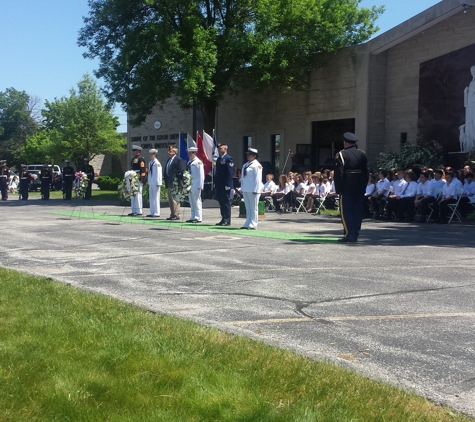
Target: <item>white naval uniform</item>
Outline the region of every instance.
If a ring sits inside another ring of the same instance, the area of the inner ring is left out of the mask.
[[[247,163],[242,167],[241,186],[241,191],[243,194],[246,210],[246,220],[243,227],[253,229],[257,228],[258,222],[258,204],[260,197],[260,193],[262,189],[262,165],[256,160]]]
[[[149,189],[150,215],[155,217],[159,217],[161,212],[160,207],[160,190],[162,183],[162,170],[160,162],[156,159],[149,161],[148,181]]]
[[[202,222],[202,207],[201,192],[204,187],[204,181],[205,177],[204,172],[204,167],[202,161],[195,157],[194,159],[189,161],[187,165],[192,179],[191,188],[189,194],[189,198],[191,214],[190,220]]]

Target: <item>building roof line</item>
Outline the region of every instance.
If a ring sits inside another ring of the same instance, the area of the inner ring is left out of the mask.
[[[475,0],[442,0],[441,2],[420,13],[364,44],[365,50],[374,55],[377,55],[424,31],[458,13],[462,12],[466,8],[470,13],[469,8],[475,7]],[[475,13],[475,8],[471,12]]]

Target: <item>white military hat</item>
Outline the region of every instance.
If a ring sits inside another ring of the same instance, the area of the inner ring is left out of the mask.
[[[258,150],[254,148],[248,148],[248,152],[247,150],[246,154],[251,154],[256,155],[258,154]]]
[[[157,150],[155,149],[150,149],[149,152],[151,154],[156,154],[157,152]]]
[[[197,152],[198,150],[198,148],[196,147],[191,147],[187,148],[187,151],[190,152]]]
[[[132,150],[135,150],[142,151],[142,147],[141,147],[137,145],[132,145]]]

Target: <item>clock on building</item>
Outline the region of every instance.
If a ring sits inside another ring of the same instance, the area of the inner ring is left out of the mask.
[[[157,120],[157,121],[154,122],[154,127],[157,131],[158,130],[162,127],[162,123],[161,122]]]

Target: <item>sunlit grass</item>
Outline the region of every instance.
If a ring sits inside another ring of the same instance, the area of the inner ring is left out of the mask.
[[[441,408],[422,398],[360,376],[327,363],[318,362],[257,342],[168,316],[155,315],[144,310],[107,297],[91,294],[39,277],[34,277],[0,268],[0,421],[287,421],[467,421],[471,419],[451,414],[449,409]]]

